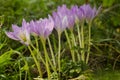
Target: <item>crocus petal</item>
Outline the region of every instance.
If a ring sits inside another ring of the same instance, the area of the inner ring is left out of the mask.
[[[22,27],[25,28],[26,28],[28,24],[25,20],[24,18],[22,22]]]
[[[56,29],[58,33],[59,31],[62,32],[62,28],[59,27],[62,27],[62,23],[60,18],[58,14],[55,12],[53,12],[53,17],[55,25],[55,29]]]
[[[69,11],[68,16],[68,28],[72,29],[75,23],[75,18],[72,11]]]
[[[47,16],[49,16],[48,20],[50,21],[49,25],[50,27],[47,26],[47,30],[48,28],[51,32],[52,31],[54,27],[54,22],[51,16],[49,15]]]
[[[17,31],[18,33],[21,28],[16,25],[12,25],[12,30],[17,33]]]
[[[15,40],[19,40],[19,38],[17,38],[15,34],[12,32],[5,32],[6,35],[10,38]]]
[[[64,16],[62,20],[62,26],[61,26],[63,30],[68,26],[68,17],[66,16]]]

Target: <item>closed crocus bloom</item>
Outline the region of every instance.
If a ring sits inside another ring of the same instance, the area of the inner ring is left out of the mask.
[[[81,8],[79,9],[83,10],[84,14],[85,17],[87,22],[88,22],[94,19],[94,18],[98,13],[100,10],[100,6],[98,10],[94,7],[93,9],[90,5],[91,4],[85,4],[79,7]]]
[[[67,5],[62,5],[61,7],[59,6],[57,10],[57,12],[61,19],[63,19],[64,22],[62,23],[66,22],[66,24],[65,25],[63,24],[65,26],[68,28],[73,28],[75,20],[73,13],[74,15],[74,12],[73,12],[69,9],[65,6]],[[64,21],[64,19],[65,19],[65,20]]]
[[[66,28],[68,25],[68,21],[67,17],[68,19],[67,15],[66,11],[67,13],[67,9],[65,5],[64,4],[61,8],[60,5],[57,10],[57,12],[53,12],[52,14],[55,25],[55,29],[56,29],[58,33],[62,33]]]
[[[19,41],[23,44],[28,45],[30,44],[30,32],[29,23],[27,23],[23,18],[22,27],[18,27],[17,25],[12,25],[13,32],[6,32],[6,34],[9,38]]]
[[[63,6],[58,6],[57,11],[58,15],[62,18],[62,17],[67,16],[69,9],[65,6],[67,5],[61,5]]]
[[[53,12],[52,16],[53,14],[53,18],[55,23],[55,29],[56,29],[58,33],[62,33],[66,28],[73,28],[75,22],[75,18],[72,11],[67,8],[66,5],[61,5],[63,6],[59,6],[57,9],[57,12]]]
[[[36,26],[36,21],[31,20],[30,23],[29,27],[30,25],[30,31],[32,35],[37,36],[39,35],[39,28],[40,27]]]
[[[45,39],[50,35],[53,30],[54,26],[54,22],[51,16],[49,14],[49,18],[39,19],[41,20],[35,21],[31,21],[30,24],[30,29],[31,33],[36,34],[34,35],[40,36],[40,37]]]
[[[57,14],[59,13],[53,12],[53,17],[55,25],[55,28],[58,33],[62,33],[67,27],[68,25],[68,21],[67,16],[61,17]]]
[[[84,21],[84,17],[85,18],[83,9],[79,8],[76,4],[75,6],[73,6],[72,5],[71,10],[73,13],[75,20],[76,23],[81,22],[83,19]]]

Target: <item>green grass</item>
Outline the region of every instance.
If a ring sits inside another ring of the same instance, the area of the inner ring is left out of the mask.
[[[93,80],[120,80],[120,71],[101,71],[103,72],[99,71],[101,72],[97,72],[97,74],[95,74],[95,76]]]

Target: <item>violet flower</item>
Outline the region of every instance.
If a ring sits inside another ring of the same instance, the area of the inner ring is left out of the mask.
[[[76,21],[76,23],[79,22],[86,20],[87,22],[92,20],[97,16],[99,12],[101,7],[98,8],[98,11],[95,7],[93,8],[89,5],[91,4],[85,4],[79,7],[76,5],[71,7],[71,11],[72,11]]]
[[[51,33],[53,30],[54,26],[54,22],[51,16],[49,16],[48,20],[47,18],[38,20],[39,21],[31,21],[30,24],[30,29],[31,33],[35,34],[36,35],[46,39]]]
[[[101,7],[99,7],[97,11],[96,7],[93,7],[93,8],[89,5],[91,4],[85,4],[81,6],[80,7],[79,9],[83,10],[83,12],[87,22],[91,21],[92,20],[97,16],[99,12]]]
[[[53,12],[52,16],[53,14],[53,18],[55,25],[55,29],[56,29],[58,33],[62,33],[66,28],[72,28],[74,25],[74,17],[72,11],[69,10],[66,6],[67,5],[61,5],[63,6],[59,6],[57,9],[57,12]]]
[[[67,15],[68,19],[67,17],[68,21],[68,27],[67,25],[68,29],[73,29],[73,28],[75,24],[75,18],[72,11],[70,10],[69,10]]]
[[[71,7],[71,11],[73,12],[73,15],[75,19],[76,24],[77,23],[84,20],[85,18],[84,13],[85,12],[76,5]]]
[[[8,37],[15,40],[19,41],[23,44],[28,45],[30,44],[30,32],[29,23],[27,23],[23,18],[22,27],[18,27],[17,25],[12,25],[13,32],[5,32]]]

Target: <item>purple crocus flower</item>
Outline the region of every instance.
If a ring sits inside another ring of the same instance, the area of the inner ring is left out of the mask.
[[[86,20],[88,22],[94,19],[95,15],[96,17],[100,10],[100,6],[98,9],[98,11],[95,7],[93,8],[89,5],[91,4],[85,4],[79,7],[76,5],[71,7],[71,11],[72,11],[75,18],[76,22],[78,22]]]
[[[98,14],[100,10],[100,6],[97,11],[96,7],[91,8],[93,7],[90,6],[90,4],[85,4],[81,6],[80,7],[79,9],[83,10],[83,12],[87,22],[88,22],[94,19]]]
[[[55,25],[55,29],[56,29],[58,33],[62,33],[66,28],[68,24],[68,23],[67,19],[68,21],[66,13],[67,9],[65,5],[64,4],[61,8],[60,5],[57,10],[57,12],[53,12],[53,14],[52,14]]]
[[[34,35],[40,36],[40,37],[45,39],[50,35],[53,30],[54,26],[54,22],[51,16],[49,14],[49,18],[47,19],[48,18],[37,20],[39,21],[31,21],[30,24],[30,29],[31,33],[36,34]]]
[[[69,10],[67,15],[68,19],[67,17],[68,21],[68,27],[67,25],[68,29],[73,29],[75,22],[75,18],[72,11],[70,10]]]
[[[71,7],[71,11],[73,12],[73,15],[75,19],[76,24],[77,23],[84,20],[85,18],[84,13],[85,12],[76,5]]]
[[[29,23],[27,23],[23,18],[22,27],[18,27],[17,25],[12,25],[13,32],[5,32],[8,37],[15,40],[19,41],[23,44],[28,45],[30,44],[30,32]]]
[[[57,9],[57,12],[53,12],[52,16],[53,14],[53,19],[55,23],[55,29],[56,29],[58,33],[62,33],[66,28],[72,28],[74,25],[74,17],[72,11],[69,10],[66,6],[67,5],[61,5],[63,6],[59,6]]]

